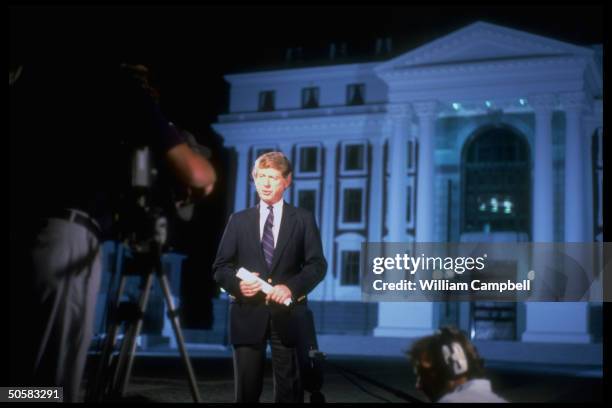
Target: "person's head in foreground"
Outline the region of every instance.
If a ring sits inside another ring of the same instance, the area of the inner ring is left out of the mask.
[[[292,175],[292,171],[291,164],[282,152],[268,152],[258,157],[253,167],[252,174],[258,194],[261,200],[267,204],[272,205],[282,199],[284,191],[291,185]]]
[[[432,335],[420,339],[415,342],[407,354],[413,365],[416,377],[416,388],[422,391],[431,401],[438,402],[506,402],[491,390],[490,381],[484,378],[483,362],[476,349],[462,332],[452,327],[444,327]]]

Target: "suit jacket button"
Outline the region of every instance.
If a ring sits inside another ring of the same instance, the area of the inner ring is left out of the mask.
[[[272,283],[272,279],[270,278],[267,279],[268,283]]]

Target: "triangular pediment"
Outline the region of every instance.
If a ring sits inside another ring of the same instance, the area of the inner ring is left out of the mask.
[[[477,22],[401,55],[377,67],[376,71],[380,73],[388,71],[451,64],[536,58],[575,55],[592,56],[592,50],[549,38],[521,31],[484,22]]]

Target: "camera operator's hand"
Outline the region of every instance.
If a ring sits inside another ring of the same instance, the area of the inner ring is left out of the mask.
[[[193,150],[185,143],[181,143],[172,148],[166,153],[166,157],[172,170],[178,178],[180,182],[190,189],[195,197],[207,195],[213,191],[216,180],[216,172],[208,160]]]

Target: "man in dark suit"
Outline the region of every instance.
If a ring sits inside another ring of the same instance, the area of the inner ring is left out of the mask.
[[[290,186],[292,174],[291,164],[281,152],[270,152],[259,157],[255,163],[252,173],[260,200],[259,205],[236,213],[231,216],[221,241],[213,267],[216,281],[229,293],[231,299],[230,314],[230,341],[234,346],[235,397],[237,402],[257,402],[261,394],[267,340],[271,345],[274,380],[274,401],[279,402],[303,402],[303,391],[300,380],[296,349],[298,342],[299,325],[307,311],[306,295],[325,277],[327,263],[323,255],[320,235],[313,215],[308,211],[291,206],[282,200],[283,192]],[[274,290],[266,296],[262,291],[259,283],[239,280],[235,275],[239,267],[244,267],[272,285]],[[287,299],[293,300],[290,306],[283,305]]]

